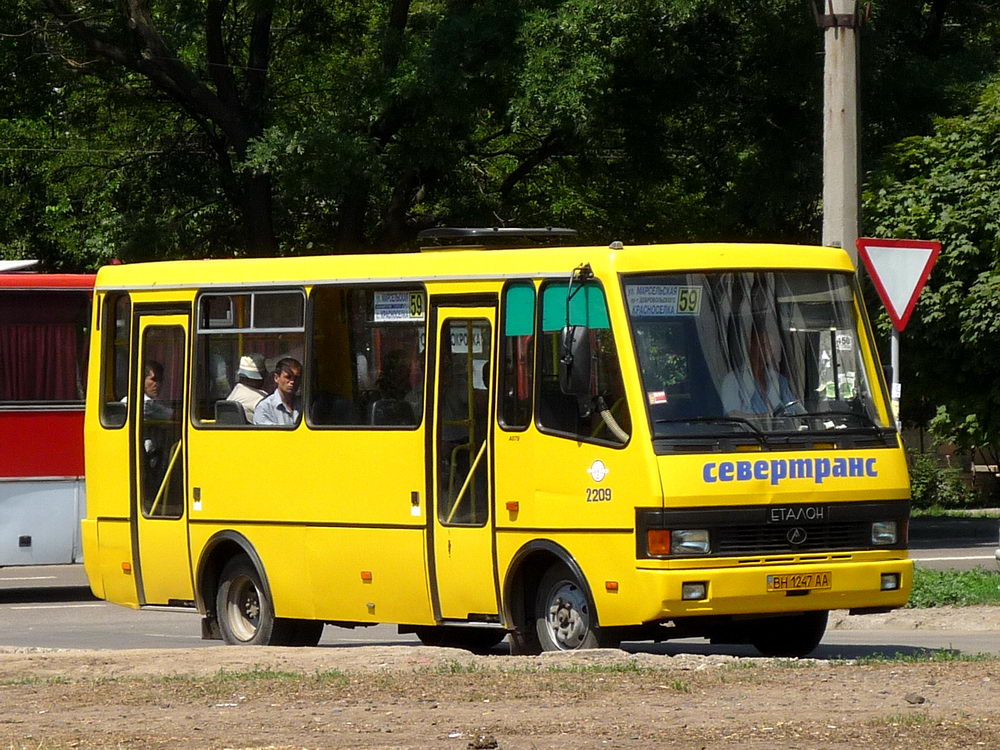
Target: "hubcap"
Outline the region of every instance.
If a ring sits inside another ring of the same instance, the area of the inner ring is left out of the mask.
[[[259,624],[260,614],[260,599],[258,590],[252,579],[246,576],[240,576],[232,581],[229,588],[226,606],[228,621],[234,636],[243,641],[249,641],[256,635]]]
[[[569,582],[563,582],[554,588],[549,598],[550,603],[546,619],[548,629],[553,641],[560,650],[572,650],[580,648],[589,631],[589,609],[585,595],[579,587]]]

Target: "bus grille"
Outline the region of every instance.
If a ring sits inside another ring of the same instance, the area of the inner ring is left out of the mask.
[[[805,539],[800,543],[793,543],[790,538],[794,538],[792,526],[768,526],[754,525],[717,527],[713,551],[717,554],[730,555],[780,553],[807,551],[828,551],[871,547],[871,523],[845,521],[822,524],[803,524],[793,529],[805,532]]]

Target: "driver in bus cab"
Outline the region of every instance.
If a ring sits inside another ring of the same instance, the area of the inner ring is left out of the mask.
[[[720,391],[724,411],[727,416],[742,417],[778,416],[783,413],[794,413],[799,402],[792,389],[787,378],[779,369],[780,345],[775,345],[764,326],[753,325],[751,330],[747,355],[742,368],[731,370],[724,378]]]
[[[254,425],[277,426],[295,426],[301,418],[301,399],[298,393],[302,375],[302,365],[298,360],[286,356],[276,363],[273,370],[275,389],[273,393],[258,402],[254,411],[253,419]]]

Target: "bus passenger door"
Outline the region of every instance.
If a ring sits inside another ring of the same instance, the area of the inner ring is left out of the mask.
[[[135,359],[137,378],[130,390],[129,398],[136,406],[130,409],[133,439],[131,469],[133,501],[131,516],[139,604],[163,604],[194,599],[190,568],[186,505],[185,404],[189,317],[185,315],[142,314],[139,310],[136,323],[138,353]]]
[[[436,370],[431,457],[433,489],[432,554],[432,589],[438,617],[445,620],[452,619],[492,620],[498,612],[498,598],[494,567],[492,498],[492,458],[489,437],[493,397],[492,352],[496,313],[495,307],[457,308],[436,307]]]

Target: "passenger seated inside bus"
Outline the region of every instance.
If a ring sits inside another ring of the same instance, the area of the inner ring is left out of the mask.
[[[297,359],[286,357],[279,360],[275,365],[273,375],[275,389],[273,393],[260,401],[256,406],[254,412],[254,424],[268,426],[296,426],[301,418],[301,398],[298,394],[302,376],[302,365]]]
[[[369,407],[369,425],[416,425],[418,421],[411,400],[413,393],[411,386],[411,357],[403,350],[395,349],[387,354],[383,362],[381,373],[376,382],[377,389],[372,402]]]
[[[253,423],[254,411],[258,403],[269,394],[262,388],[266,374],[265,358],[260,354],[248,354],[241,357],[238,370],[238,382],[224,400],[238,402],[243,408],[247,423]]]
[[[164,367],[159,361],[149,360],[144,364],[143,373],[143,413],[145,418],[156,420],[165,420],[171,418],[173,411],[169,406],[161,401],[161,389],[164,377]],[[127,404],[129,396],[125,395],[120,399],[120,403]]]

